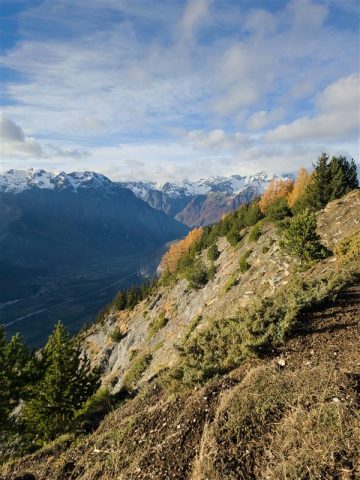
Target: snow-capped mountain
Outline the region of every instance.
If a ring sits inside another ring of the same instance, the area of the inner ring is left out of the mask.
[[[249,202],[257,196],[261,195],[271,180],[279,177],[273,175],[269,175],[264,172],[250,176],[235,175],[228,177],[211,177],[194,181],[170,182],[159,184],[152,182],[118,182],[123,187],[132,190],[134,194],[148,203],[154,208],[165,212],[191,227],[210,224],[215,222],[225,213],[233,210],[243,203]],[[292,178],[292,175],[284,175],[280,178]]]
[[[204,178],[197,181],[193,181],[167,182],[163,184],[157,184],[154,182],[119,182],[123,187],[131,189],[137,197],[145,198],[150,190],[156,190],[166,194],[172,198],[180,198],[184,196],[191,197],[199,195],[206,195],[212,192],[220,192],[229,195],[233,195],[239,193],[250,185],[255,185],[259,188],[259,192],[263,191],[266,186],[271,179],[276,178],[276,176],[269,176],[264,172],[260,172],[251,176],[245,176],[235,175],[228,177],[221,176]]]
[[[132,191],[135,196],[149,204],[150,206],[171,216],[191,227],[210,224],[215,222],[225,213],[233,210],[243,203],[248,202],[263,192],[270,181],[278,177],[262,172],[249,176],[234,175],[229,177],[218,176],[205,178],[195,181],[188,180],[158,184],[154,182],[134,181],[114,182],[105,176],[91,171],[66,173],[62,172],[57,174],[41,170],[35,170],[31,168],[26,170],[10,170],[0,175],[0,192],[16,194],[25,191],[35,189],[48,189],[56,191],[68,190],[74,192],[82,191],[86,189],[105,191],[124,188]],[[290,175],[285,175],[281,177],[289,179]]]
[[[103,175],[93,172],[88,171],[67,173],[63,172],[56,174],[41,169],[37,170],[30,168],[26,170],[18,170],[12,169],[0,175],[0,192],[15,193],[19,193],[25,190],[36,188],[43,189],[59,190],[64,189],[69,189],[76,192],[79,188],[105,188],[111,186],[113,182]]]

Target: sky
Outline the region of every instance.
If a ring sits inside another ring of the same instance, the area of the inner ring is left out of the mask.
[[[0,81],[1,85],[0,144],[0,171],[12,168],[43,168],[52,172],[94,170],[117,180],[149,180],[160,182],[233,174],[248,175],[264,170],[270,173],[295,172],[301,166],[310,167],[322,152],[351,157],[359,163],[359,0],[23,0],[0,0]]]

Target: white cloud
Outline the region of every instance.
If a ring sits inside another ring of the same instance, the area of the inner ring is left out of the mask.
[[[259,130],[271,124],[280,120],[285,115],[285,111],[283,108],[279,108],[272,111],[261,110],[252,114],[248,120],[247,124],[248,128],[255,130]]]
[[[289,3],[287,8],[290,14],[292,24],[294,28],[303,32],[312,29],[316,29],[322,26],[328,14],[328,7],[325,5],[317,3],[311,0],[291,0]]]
[[[359,78],[359,74],[354,74],[347,77],[342,78],[330,85],[317,97],[316,102],[318,113],[312,117],[306,116],[301,117],[288,124],[283,124],[268,132],[265,137],[269,141],[281,142],[304,141],[326,141],[329,143],[336,143],[342,140],[350,139],[360,135],[359,105],[360,101]]]
[[[3,114],[0,114],[0,153],[2,157],[16,157],[20,156],[40,158],[43,154],[42,147],[30,137],[26,137],[21,127]]]
[[[191,144],[196,148],[201,150],[210,151],[224,151],[233,150],[244,144],[248,139],[247,135],[239,132],[228,134],[222,129],[215,129],[208,132],[197,130],[192,131],[188,132],[187,137]]]
[[[213,0],[188,0],[180,22],[180,41],[192,41],[194,33],[199,24],[208,14],[209,7]]]

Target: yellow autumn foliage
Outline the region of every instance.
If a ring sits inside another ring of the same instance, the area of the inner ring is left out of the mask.
[[[301,168],[297,176],[292,190],[288,196],[288,203],[289,207],[293,207],[293,206],[298,199],[303,196],[307,187],[311,182],[314,174],[309,174],[305,168]]]
[[[188,253],[192,245],[193,245],[202,237],[203,230],[200,226],[199,228],[195,228],[189,232],[187,236],[183,239],[171,245],[168,251],[166,252],[161,261],[161,265],[163,269],[171,273],[175,271],[178,263],[180,259],[184,254]]]
[[[293,188],[294,184],[293,180],[289,179],[274,179],[270,181],[270,182],[259,202],[259,206],[262,212],[264,213],[269,205],[270,205],[276,200],[280,198],[287,198],[291,192]]]

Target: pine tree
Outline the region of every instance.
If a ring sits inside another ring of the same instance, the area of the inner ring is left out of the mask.
[[[209,247],[207,255],[209,260],[212,261],[213,261],[217,260],[220,255],[220,253],[219,251],[216,243],[215,243]]]
[[[341,197],[350,191],[354,189],[359,187],[357,176],[357,172],[356,165],[353,159],[349,163],[344,156],[333,157],[329,165],[329,167],[331,174],[331,194],[330,201]]]
[[[324,153],[318,160],[315,166],[314,178],[307,188],[304,195],[305,199],[303,205],[315,211],[325,207],[327,203],[344,195],[359,186],[357,176],[356,166],[354,161],[348,162],[345,157],[333,157],[330,162],[328,155]]]
[[[26,388],[32,377],[31,361],[31,357],[28,350],[24,344],[20,334],[17,334],[7,341],[4,328],[0,325],[0,425],[5,426],[7,422],[9,413],[19,403],[20,399],[26,397]]]
[[[71,429],[76,413],[91,395],[93,395],[99,386],[99,375],[97,371],[91,370],[89,361],[82,353],[80,348],[68,334],[60,321],[56,326],[41,354],[45,372],[43,376],[31,390],[31,398],[25,405],[22,412],[22,418],[28,430],[36,434],[38,438],[49,439],[53,438],[58,434]]]
[[[248,205],[246,210],[240,213],[243,215],[243,222],[244,226],[252,226],[254,225],[260,220],[264,217],[260,207],[260,203],[258,200],[254,200]]]
[[[315,214],[306,209],[303,213],[299,214],[291,219],[287,228],[284,229],[281,245],[288,254],[298,257],[302,263],[307,264],[312,261],[327,257],[328,252],[327,250],[320,242],[320,238],[316,231],[316,227],[317,227]]]

